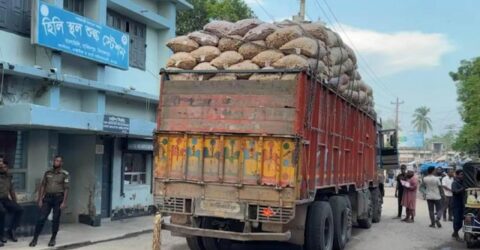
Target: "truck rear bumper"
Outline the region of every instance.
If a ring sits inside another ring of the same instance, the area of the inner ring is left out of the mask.
[[[162,228],[171,232],[187,236],[195,236],[215,238],[226,239],[230,240],[243,241],[286,241],[290,240],[291,236],[290,230],[284,233],[244,233],[224,231],[217,230],[196,228],[168,223],[162,224]]]

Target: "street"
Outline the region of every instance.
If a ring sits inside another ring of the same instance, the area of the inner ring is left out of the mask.
[[[407,249],[416,250],[461,250],[466,248],[464,243],[455,241],[451,238],[452,228],[452,222],[443,222],[443,227],[439,229],[433,229],[428,227],[429,223],[427,206],[425,201],[421,200],[417,200],[417,216],[414,224],[403,223],[396,219],[392,219],[396,212],[396,200],[393,195],[393,188],[387,188],[384,203],[384,207],[382,221],[378,224],[374,224],[370,230],[354,229],[352,240],[349,242],[346,249],[351,250],[379,249],[398,250],[403,250]],[[104,249],[121,250],[126,249],[144,250],[151,249],[151,244],[152,238],[151,234],[145,234],[135,237],[83,247],[77,249],[84,250]],[[260,244],[238,244],[233,246],[233,250],[255,249],[262,250],[268,250],[273,249],[278,250],[299,249],[291,245],[276,243],[264,243]],[[169,232],[162,232],[163,239],[162,250],[187,250],[188,248],[183,238],[171,237]]]

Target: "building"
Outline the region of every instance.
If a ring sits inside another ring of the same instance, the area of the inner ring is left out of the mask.
[[[184,0],[54,0],[37,2],[33,0],[1,0],[0,5],[0,96],[0,155],[4,155],[9,162],[20,201],[24,207],[33,206],[42,173],[51,167],[53,155],[59,154],[64,157],[65,168],[71,174],[71,187],[68,205],[63,214],[64,222],[78,222],[80,215],[88,215],[96,220],[103,218],[115,219],[147,213],[152,203],[152,133],[155,127],[155,116],[159,92],[159,70],[165,63],[170,54],[165,45],[166,41],[175,35],[176,10],[193,8]],[[103,43],[104,48],[88,45],[94,41]],[[119,33],[121,42],[113,39]],[[119,61],[113,56],[122,57]]]

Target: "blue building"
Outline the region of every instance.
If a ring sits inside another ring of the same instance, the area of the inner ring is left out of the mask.
[[[165,45],[167,40],[175,35],[176,11],[193,8],[184,0],[54,0],[37,2],[33,0],[1,0],[0,5],[0,96],[0,153],[9,161],[19,199],[23,206],[31,206],[36,199],[36,192],[44,171],[51,167],[53,155],[59,154],[64,157],[64,168],[71,173],[71,187],[68,205],[63,214],[64,222],[77,222],[82,214],[103,218],[116,219],[148,213],[153,202],[152,193],[152,133],[155,127],[156,108],[159,97],[159,70],[165,63],[170,54]],[[106,46],[104,51],[88,42],[87,38],[94,39]]]

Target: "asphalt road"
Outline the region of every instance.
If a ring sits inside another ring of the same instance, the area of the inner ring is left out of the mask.
[[[403,223],[396,219],[392,219],[396,212],[396,200],[393,196],[393,190],[387,187],[387,196],[385,197],[382,221],[368,230],[360,229],[354,229],[353,237],[347,246],[346,250],[365,250],[367,249],[378,250],[462,250],[466,248],[464,243],[454,241],[451,237],[452,229],[452,222],[443,222],[443,227],[439,229],[433,229],[428,227],[429,223],[427,206],[425,201],[421,200],[417,200],[417,215],[415,223],[411,224]],[[101,249],[110,250],[128,250],[132,249],[139,250],[150,250],[152,238],[151,234],[145,234],[136,237],[93,245],[78,249],[87,250]],[[233,250],[245,250],[249,249],[264,250],[290,250],[299,248],[288,244],[272,243],[267,243],[258,244],[238,244],[233,246]],[[169,232],[162,232],[162,250],[189,250],[183,238],[171,237]]]

